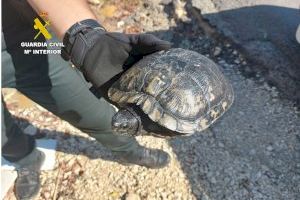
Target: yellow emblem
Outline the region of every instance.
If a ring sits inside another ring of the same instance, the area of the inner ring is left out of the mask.
[[[52,36],[48,31],[46,28],[46,26],[50,25],[50,22],[48,21],[47,20],[44,26],[41,21],[40,22],[39,18],[35,18],[34,21],[34,29],[39,30],[39,32],[35,35],[34,40],[41,34],[48,40],[52,38]]]

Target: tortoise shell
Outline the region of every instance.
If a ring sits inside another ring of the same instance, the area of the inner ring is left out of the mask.
[[[134,104],[139,106],[148,117],[162,126],[174,131],[186,134],[202,131],[208,127],[227,111],[233,102],[234,97],[232,87],[226,79],[216,64],[206,57],[196,52],[177,48],[165,51],[157,52],[153,54],[146,56],[125,72],[109,89],[108,94],[110,99],[120,105]]]

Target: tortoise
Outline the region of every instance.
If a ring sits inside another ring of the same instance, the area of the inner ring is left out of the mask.
[[[108,98],[120,108],[118,112],[113,116],[112,123],[112,127],[118,134],[135,136],[140,135],[153,134],[157,136],[166,136],[189,135],[205,130],[229,109],[233,102],[234,98],[232,87],[224,76],[219,68],[213,61],[202,55],[196,52],[179,48],[175,48],[154,53],[143,58],[122,74],[120,78],[111,85],[108,91]]]

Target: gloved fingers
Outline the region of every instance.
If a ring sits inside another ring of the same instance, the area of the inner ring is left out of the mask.
[[[120,45],[127,51],[129,55],[123,65],[123,69],[126,70],[132,66],[132,65],[138,61],[144,56],[153,53],[157,51],[166,50],[170,48],[171,48],[171,44],[167,41],[161,40],[155,36],[151,34],[126,34],[114,32],[108,32],[110,33],[105,33],[106,36],[112,39],[118,43]]]
[[[170,48],[171,48],[171,43],[167,41],[162,40],[151,34],[126,34],[114,32],[109,32],[104,34],[107,34],[105,35],[112,38],[116,41],[122,43],[122,44],[127,46],[128,45],[130,46],[129,50],[131,55],[145,55],[153,53],[157,51],[166,50]]]
[[[157,51],[166,50],[170,48],[171,48],[171,43],[167,41],[162,40],[151,34],[140,34],[136,35],[128,35],[132,47],[132,51],[130,53],[133,55],[145,55],[153,53]]]
[[[105,35],[112,38],[118,42],[124,43],[125,44],[130,45],[130,40],[128,36],[129,35],[123,34],[125,33],[111,32],[106,32]]]

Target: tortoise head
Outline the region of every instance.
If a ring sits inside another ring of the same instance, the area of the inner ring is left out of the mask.
[[[119,110],[113,117],[112,120],[112,129],[117,133],[115,134],[125,135],[134,136],[138,135],[142,127],[140,117],[129,107],[127,108]]]
[[[139,107],[135,105],[130,105],[132,106],[122,109],[121,109],[113,116],[112,121],[112,128],[115,133],[119,135],[133,136],[144,135],[151,135],[157,137],[168,137],[178,135],[182,135],[182,134],[168,129],[151,120]]]

